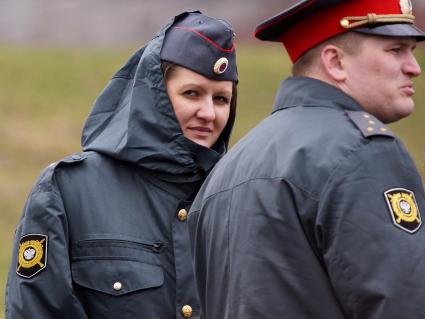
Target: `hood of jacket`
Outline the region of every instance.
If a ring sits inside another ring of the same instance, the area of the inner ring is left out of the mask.
[[[165,33],[180,17],[189,13],[184,13],[177,16],[161,30],[155,36],[150,42],[133,54],[126,64],[116,73],[96,100],[83,129],[82,138],[82,146],[84,151],[95,151],[122,161],[130,162],[161,175],[166,179],[192,181],[202,179],[226,150],[230,135],[230,129],[224,131],[214,146],[210,149],[195,143],[184,137],[167,93],[161,66],[160,53],[163,43]],[[228,125],[233,126],[233,120],[231,116]]]

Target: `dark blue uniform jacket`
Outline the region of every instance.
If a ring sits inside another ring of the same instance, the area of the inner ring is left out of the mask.
[[[12,263],[9,274],[6,295],[6,319],[33,318],[54,319],[113,318],[182,318],[182,306],[191,306],[191,318],[199,318],[199,305],[196,297],[185,213],[204,178],[226,148],[229,136],[222,136],[212,150],[191,142],[183,136],[167,94],[160,65],[160,51],[167,26],[146,46],[134,54],[128,62],[112,79],[97,100],[84,128],[82,142],[84,151],[54,163],[44,170],[32,190],[17,229]]]
[[[199,290],[202,313],[206,319],[278,319],[339,319],[346,318],[377,319],[425,319],[425,228],[422,224],[425,212],[425,197],[420,175],[402,143],[378,120],[365,112],[354,100],[336,88],[317,80],[306,78],[290,78],[282,83],[272,114],[235,145],[214,169],[196,197],[189,216],[189,228],[193,245],[196,277]]]

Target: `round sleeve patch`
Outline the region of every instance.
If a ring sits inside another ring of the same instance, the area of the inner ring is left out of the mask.
[[[19,246],[17,268],[16,273],[20,276],[26,278],[30,278],[36,275],[42,270],[46,268],[47,264],[47,248],[48,236],[41,234],[27,234],[21,238]]]

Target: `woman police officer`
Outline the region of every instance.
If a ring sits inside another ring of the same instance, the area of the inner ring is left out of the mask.
[[[6,294],[6,318],[180,318],[199,317],[199,308],[194,283],[186,224],[187,211],[195,194],[209,171],[226,150],[235,115],[237,75],[232,27],[227,22],[209,17],[197,12],[186,12],[177,16],[156,35],[147,45],[134,54],[123,68],[118,71],[97,99],[85,125],[82,136],[83,151],[51,164],[40,176],[29,196],[16,232],[12,264],[10,269]]]

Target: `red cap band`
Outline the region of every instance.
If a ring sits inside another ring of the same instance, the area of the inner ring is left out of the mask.
[[[284,45],[293,63],[304,53],[313,47],[330,38],[341,33],[348,31],[352,29],[343,28],[340,23],[343,18],[353,16],[366,16],[371,13],[378,15],[401,14],[400,0],[351,0],[314,13],[302,19],[291,28],[283,33],[280,40]]]

